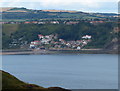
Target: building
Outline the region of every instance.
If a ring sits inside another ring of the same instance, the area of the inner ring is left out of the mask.
[[[28,21],[24,22],[24,24],[30,24],[32,22],[26,22]]]
[[[43,39],[44,37],[44,36],[40,34],[38,35],[39,39]]]
[[[77,50],[80,50],[82,48],[79,46],[78,45]]]
[[[77,21],[71,21],[67,22],[63,22],[68,25],[76,24],[80,23]]]
[[[32,48],[37,48],[37,47],[40,43],[40,41],[32,41],[29,47]]]
[[[54,24],[59,24],[59,22],[57,21],[52,21],[49,23]]]
[[[90,21],[91,24],[95,24],[104,23],[104,21]]]
[[[86,35],[81,38],[85,39],[91,39],[92,36]]]

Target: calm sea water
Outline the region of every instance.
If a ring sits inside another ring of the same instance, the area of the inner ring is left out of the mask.
[[[58,55],[3,55],[3,62],[2,60],[3,67],[2,69],[10,73],[23,81],[30,83],[39,85],[45,87],[57,86],[72,89],[114,89],[118,88],[118,57],[117,55],[101,54],[62,54]]]

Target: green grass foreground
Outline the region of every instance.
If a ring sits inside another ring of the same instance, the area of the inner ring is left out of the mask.
[[[18,79],[12,75],[7,72],[3,71],[0,71],[1,76],[0,77],[1,81],[2,79],[2,91],[69,91],[71,90],[67,90],[59,87],[52,87],[46,88],[33,84],[29,84],[22,81]]]

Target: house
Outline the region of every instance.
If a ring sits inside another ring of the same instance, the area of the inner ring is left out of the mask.
[[[80,22],[74,21],[70,21],[68,22],[64,22],[68,25],[77,24]]]
[[[58,44],[60,42],[54,42],[54,44]]]
[[[104,21],[90,21],[91,24],[95,24],[104,23]]]
[[[40,41],[32,41],[30,45],[30,48],[36,48],[40,43]]]
[[[62,39],[60,39],[58,40],[62,43],[60,44],[66,44],[66,41]]]
[[[70,43],[66,43],[66,46],[70,47],[71,46]]]
[[[91,39],[92,36],[86,35],[81,38],[85,39]]]
[[[36,45],[40,44],[40,41],[33,41],[32,43]]]
[[[51,37],[48,35],[46,35],[45,38],[49,39]]]
[[[38,22],[38,24],[45,24],[45,22]]]
[[[43,39],[42,38],[41,43],[45,44],[49,44],[49,41],[51,40],[47,39]]]
[[[80,50],[82,48],[79,46],[78,45],[77,50]]]
[[[30,47],[28,47],[33,49],[37,47],[33,44],[30,44]]]
[[[57,21],[52,21],[49,23],[54,24],[59,24],[59,22]]]
[[[32,21],[32,23],[37,24],[39,22],[35,21]]]
[[[38,35],[39,39],[43,39],[44,37],[44,36],[40,34]]]
[[[26,22],[28,21],[24,22],[24,24],[30,24],[32,22]]]

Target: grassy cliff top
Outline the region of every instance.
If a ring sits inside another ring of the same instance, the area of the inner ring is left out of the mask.
[[[62,88],[56,87],[45,88],[34,84],[29,84],[22,81],[18,79],[12,75],[7,72],[3,71],[0,71],[0,72],[2,75],[1,77],[0,75],[0,80],[2,76],[2,91],[6,91],[10,90],[15,91],[19,91],[17,90],[21,91],[25,90],[26,91],[31,91],[35,90],[40,91],[68,91],[70,90],[66,90]]]

